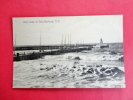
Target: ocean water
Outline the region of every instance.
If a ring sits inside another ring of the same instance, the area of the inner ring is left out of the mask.
[[[25,60],[17,62],[14,62],[13,86],[15,88],[123,88],[125,87],[124,68],[124,62],[119,60],[122,57],[124,57],[123,53],[122,44],[118,43],[119,44],[110,44],[110,48],[104,49],[102,51],[98,50],[92,50],[79,52],[71,53],[66,53],[59,55],[47,55],[35,60]],[[110,71],[110,69],[114,68],[118,68],[118,69],[112,76],[112,73],[109,73],[110,75],[103,77],[102,77],[95,73],[90,74],[89,72],[88,74],[88,70],[92,69],[96,70],[99,70],[102,68],[108,68],[106,69]],[[97,66],[101,66],[101,68],[98,67],[98,69],[95,67]],[[113,77],[117,74],[118,77]],[[82,69],[84,68],[85,70]]]

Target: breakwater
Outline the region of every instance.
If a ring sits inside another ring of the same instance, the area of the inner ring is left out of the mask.
[[[93,48],[91,47],[83,47],[81,48],[68,48],[55,50],[45,51],[43,50],[39,52],[35,52],[27,54],[23,53],[24,54],[16,53],[18,54],[14,54],[14,61],[28,60],[32,60],[40,58],[43,56],[48,55],[59,55],[64,53],[75,52],[79,52],[85,50],[90,50]]]

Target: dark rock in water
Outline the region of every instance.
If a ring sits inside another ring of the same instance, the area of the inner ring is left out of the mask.
[[[118,71],[119,70],[118,67],[113,67],[111,70],[113,73]]]
[[[40,70],[45,70],[45,68],[40,68]]]
[[[38,78],[47,76],[45,75],[39,75]]]
[[[93,68],[89,68],[91,69],[88,69],[87,73],[89,74],[93,74],[94,73],[94,69]]]
[[[68,75],[69,74],[62,74],[59,76],[63,76],[64,77]]]
[[[49,71],[53,68],[48,68],[47,66],[46,71]]]
[[[79,64],[79,62],[74,62],[74,64]]]
[[[83,70],[86,70],[88,68],[83,67]]]
[[[81,76],[88,74],[86,73],[82,73]]]
[[[112,77],[115,78],[120,78],[124,77],[124,72],[116,67],[115,66],[112,70],[114,76]]]
[[[40,64],[40,66],[42,65],[44,64]]]
[[[102,67],[102,65],[96,65],[96,67]]]
[[[108,68],[101,68],[100,71],[102,72],[106,70]]]
[[[106,72],[105,70],[106,75],[111,75],[112,73],[112,71],[111,70],[107,70]]]
[[[79,71],[81,71],[81,69],[76,70]]]
[[[87,69],[83,67],[82,71],[84,72],[79,76],[83,76],[85,75],[88,77],[84,78],[88,80],[92,79],[96,80],[97,77],[98,81],[104,81],[115,80],[119,80],[123,79],[124,75],[124,72],[117,67],[102,67],[102,65],[96,65],[96,67],[90,67],[89,70],[88,68],[86,72],[83,71]],[[92,76],[92,77],[89,76],[93,75]]]
[[[113,51],[109,53],[113,55],[116,54],[118,53]]]
[[[124,61],[124,57],[120,57],[122,58],[119,58],[119,61]]]
[[[95,75],[96,73],[99,77],[100,73],[96,68],[95,71]]]
[[[104,74],[100,74],[99,77],[104,78],[106,76]]]
[[[105,79],[110,75],[106,75],[104,72],[103,74],[99,74],[99,78],[101,78]]]
[[[99,77],[103,78],[104,76],[105,78],[109,76],[109,77],[114,78],[122,78],[124,76],[124,72],[117,68],[118,67],[113,67],[111,68],[103,68],[100,70],[102,73],[103,74],[99,74]]]
[[[74,68],[76,68],[76,66],[71,67]]]
[[[73,59],[77,60],[81,60],[80,57],[76,57]]]
[[[74,69],[70,69],[69,71],[73,73],[74,71]]]
[[[87,67],[92,67],[92,65],[88,65]]]
[[[106,56],[103,56],[104,59]]]

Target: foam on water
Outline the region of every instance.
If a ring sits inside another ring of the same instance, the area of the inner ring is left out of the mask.
[[[13,83],[15,88],[19,87],[24,88],[30,88],[28,87],[35,88],[66,88],[70,87],[74,88],[77,87],[82,88],[80,87],[89,88],[94,88],[99,87],[97,88],[112,87],[117,87],[118,84],[120,87],[124,87],[124,81],[111,81],[113,80],[105,81],[98,81],[98,77],[94,75],[89,74],[85,75],[83,75],[83,71],[85,73],[87,73],[88,69],[92,67],[94,68],[98,65],[102,65],[103,68],[110,68],[117,67],[124,72],[123,62],[119,61],[119,57],[120,58],[124,56],[121,54],[112,55],[106,52],[106,53],[97,52],[91,53],[89,52],[85,53],[80,52],[78,53],[67,53],[60,55],[48,55],[36,60],[32,60],[24,61],[14,62],[14,83]],[[76,66],[75,68],[73,67]],[[84,68],[85,70],[82,69]]]

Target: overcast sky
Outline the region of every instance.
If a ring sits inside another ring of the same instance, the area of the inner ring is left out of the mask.
[[[40,33],[41,35],[41,43],[42,45],[51,44],[61,44],[62,36],[62,34],[64,39],[66,33],[66,41],[68,44],[68,35],[72,34],[71,35],[71,43],[74,44],[78,42],[79,43],[88,43],[99,43],[101,38],[102,38],[105,43],[123,42],[123,16],[121,15],[108,15],[104,16],[85,16],[61,17],[27,17],[13,18],[13,26],[14,44],[16,39],[16,45],[39,45],[40,43]]]

